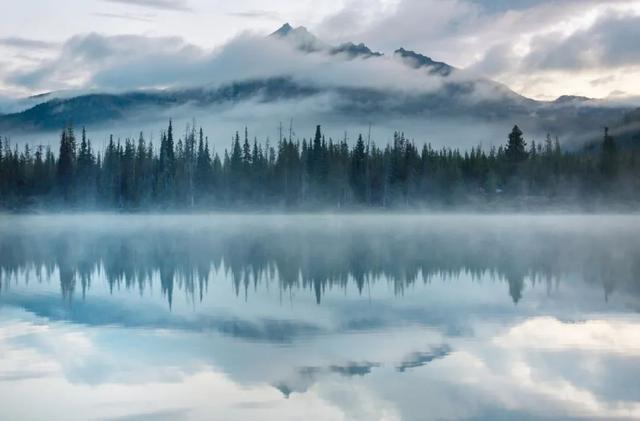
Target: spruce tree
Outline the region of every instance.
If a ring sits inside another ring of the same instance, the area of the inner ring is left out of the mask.
[[[357,202],[360,203],[364,203],[366,199],[367,193],[366,189],[367,181],[366,179],[367,161],[366,151],[362,135],[359,135],[358,139],[352,153],[351,159],[350,174],[351,185]]]
[[[523,137],[523,133],[517,125],[515,125],[508,137],[508,143],[506,149],[506,156],[509,161],[516,164],[520,163],[526,160],[528,156],[526,149],[526,143]]]
[[[74,172],[75,170],[75,140],[72,128],[69,127],[62,132],[61,137],[60,144],[57,167],[57,178],[59,187],[65,202],[71,202],[73,198]]]

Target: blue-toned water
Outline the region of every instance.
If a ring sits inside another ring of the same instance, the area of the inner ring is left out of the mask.
[[[355,420],[640,418],[640,216],[380,215],[213,215],[174,216],[114,215],[0,216],[0,420],[44,419],[77,420],[97,419],[236,420],[256,419]]]

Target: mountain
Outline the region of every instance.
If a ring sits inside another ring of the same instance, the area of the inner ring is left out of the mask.
[[[350,124],[361,127],[373,123],[401,129],[412,126],[426,128],[440,126],[444,135],[458,140],[462,137],[478,142],[490,135],[481,134],[483,126],[494,125],[500,129],[491,133],[502,133],[516,123],[539,137],[549,132],[568,138],[582,139],[587,133],[600,133],[602,126],[619,123],[630,110],[583,97],[563,96],[554,101],[537,101],[520,95],[502,84],[486,78],[482,78],[417,52],[398,48],[390,58],[361,43],[345,43],[334,47],[324,43],[303,27],[294,28],[288,22],[266,38],[291,44],[296,55],[286,58],[294,63],[290,72],[261,77],[240,77],[235,81],[188,88],[177,88],[117,93],[96,93],[60,98],[50,95],[39,98],[43,102],[19,112],[0,116],[0,134],[58,130],[70,121],[77,125],[110,128],[125,120],[134,126],[142,119],[159,122],[180,115],[192,118],[198,113],[210,119],[224,119],[228,110],[235,110],[233,115],[256,124],[261,118],[270,128],[276,122],[306,114],[309,121],[331,123],[344,129]],[[323,74],[327,62],[341,67],[329,76],[318,79],[310,76],[310,70]],[[397,65],[406,70],[401,78],[387,72],[397,70]],[[308,58],[312,67],[294,66]],[[415,83],[429,85],[430,89],[416,89]],[[459,130],[455,135],[448,128]],[[411,83],[403,78],[408,76],[412,79]],[[250,66],[258,65],[249,60]]]
[[[279,29],[273,32],[270,36],[273,37],[277,37],[282,38],[286,37],[292,33],[293,31],[294,33],[294,29],[288,22],[284,24],[279,28]],[[303,29],[305,28],[301,27],[298,29],[305,30]]]
[[[290,43],[300,50],[307,53],[320,52],[326,52],[332,55],[343,54],[349,58],[354,58],[358,57],[362,58],[377,57],[383,56],[382,53],[373,51],[363,43],[355,44],[351,42],[347,42],[336,46],[331,46],[321,41],[314,35],[308,31],[305,27],[301,26],[294,28],[289,23],[285,23],[284,25],[270,35],[270,37],[286,41]]]
[[[585,103],[589,101],[593,101],[593,99],[588,97],[583,96],[567,95],[563,95],[554,100],[554,103],[559,104],[580,104]]]
[[[258,97],[261,102],[276,102],[283,99],[293,99],[317,94],[318,90],[311,87],[299,85],[287,78],[270,78],[266,79],[242,81],[224,85],[214,89],[203,88],[133,92],[121,94],[91,94],[62,99],[56,98],[37,105],[22,112],[0,116],[0,128],[6,131],[19,130],[33,130],[42,131],[57,130],[71,122],[82,122],[82,125],[93,125],[104,126],[129,119],[133,120],[142,113],[147,115],[186,105],[202,108],[213,105],[246,101]]]
[[[611,134],[619,146],[625,148],[640,148],[640,108],[636,108],[626,114],[620,123],[611,127]]]
[[[445,63],[432,60],[431,58],[418,53],[400,48],[393,53],[410,66],[414,68],[426,68],[431,74],[438,74],[442,76],[448,76],[457,69]]]
[[[625,124],[640,124],[640,108],[636,108],[627,114],[623,120],[624,125]]]
[[[363,43],[355,44],[351,42],[347,42],[336,47],[331,48],[330,53],[334,55],[339,54],[344,54],[350,58],[354,58],[358,57],[363,58],[380,57],[384,55],[382,53],[373,51]]]
[[[327,48],[327,46],[319,40],[304,27],[302,26],[294,28],[289,23],[285,23],[284,25],[270,35],[270,37],[284,40],[291,43],[301,50],[307,52],[314,52],[323,50]]]

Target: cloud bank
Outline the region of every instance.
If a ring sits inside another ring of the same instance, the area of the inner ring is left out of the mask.
[[[206,50],[187,42],[179,37],[151,37],[135,35],[107,36],[95,33],[73,37],[65,43],[56,57],[26,71],[16,72],[9,77],[10,82],[21,87],[37,90],[56,89],[85,89],[103,91],[123,91],[144,88],[215,86],[240,80],[255,79],[284,76],[292,76],[305,82],[321,86],[334,86],[393,89],[415,92],[430,92],[442,87],[442,79],[422,69],[412,69],[391,55],[367,60],[333,55],[322,52],[308,54],[300,51],[292,44],[260,35],[242,34],[219,49]]]

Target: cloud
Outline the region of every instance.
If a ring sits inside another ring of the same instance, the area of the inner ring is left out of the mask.
[[[596,67],[583,83],[588,89],[604,91],[602,95],[594,95],[588,90],[579,91],[569,84],[567,69],[555,69],[553,74],[543,67],[527,66],[527,61],[540,54],[539,61],[546,60],[542,53],[550,54],[553,44],[607,25],[601,23],[602,18],[572,26],[560,36],[557,32],[558,23],[585,17],[579,6],[604,17],[595,0],[556,2],[521,1],[510,8],[505,4],[466,0],[401,0],[394,2],[383,0],[350,0],[341,11],[324,19],[312,30],[324,33],[329,43],[336,45],[342,41],[366,42],[371,49],[383,51],[386,56],[364,60],[333,56],[323,53],[303,54],[285,43],[276,42],[262,34],[242,33],[216,49],[209,49],[193,44],[181,37],[138,35],[108,35],[95,33],[76,35],[61,45],[56,56],[49,58],[37,53],[39,61],[3,69],[2,84],[17,92],[30,92],[73,89],[82,91],[115,92],[154,88],[215,87],[242,80],[289,76],[300,85],[323,88],[350,93],[346,88],[398,91],[400,95],[374,96],[361,95],[360,99],[344,104],[346,95],[328,95],[312,99],[316,120],[323,111],[339,113],[349,107],[356,110],[349,118],[371,119],[371,110],[398,110],[410,95],[436,92],[442,87],[442,79],[428,76],[427,71],[411,69],[394,59],[393,50],[403,46],[471,71],[458,73],[453,80],[466,82],[477,74],[496,79],[523,94],[537,98],[553,99],[563,94],[573,94],[604,97],[614,90],[633,91],[623,85],[629,76],[619,75],[608,83],[609,69]],[[508,94],[507,89],[500,89],[487,82],[473,85],[473,92],[464,94],[465,105],[473,105]],[[300,116],[296,106],[289,109],[261,104],[261,97],[256,94],[256,103],[247,104],[270,118],[269,110],[277,110],[272,122]],[[238,7],[225,15],[243,19],[277,18],[273,11]],[[145,20],[153,12],[138,14],[102,13],[97,15],[107,18]],[[474,142],[494,135],[497,129],[492,127],[488,134],[473,134]],[[239,114],[238,121],[247,117],[239,107],[225,110],[228,114]],[[429,121],[430,131],[420,135],[430,137],[442,128]],[[625,26],[626,36],[633,40],[631,24]],[[629,14],[609,14],[605,16],[633,18]],[[405,129],[411,123],[401,122],[396,125]],[[538,128],[519,121],[530,131]],[[603,36],[594,39],[610,39]],[[589,83],[598,79],[601,83]],[[462,112],[447,110],[453,114]]]
[[[44,89],[51,90],[77,88],[109,88],[114,89],[123,88],[144,87],[145,83],[141,76],[137,78],[121,74],[113,74],[119,69],[128,66],[134,69],[142,63],[147,62],[146,71],[150,72],[148,80],[155,82],[166,82],[165,74],[173,68],[185,69],[200,52],[198,48],[187,44],[179,37],[149,37],[132,35],[105,36],[93,33],[85,35],[78,35],[71,38],[63,44],[62,48],[56,57],[28,70],[13,73],[7,78],[11,83],[33,89]],[[108,79],[110,86],[100,85],[100,77]]]
[[[152,15],[143,15],[124,13],[121,14],[117,13],[96,12],[92,14],[95,16],[105,18],[120,19],[136,21],[141,22],[153,22],[154,20]]]
[[[56,43],[32,39],[17,37],[8,37],[4,38],[0,38],[0,46],[9,47],[24,50],[39,50],[50,49],[54,48],[57,44]]]
[[[226,146],[227,134],[247,123],[247,116],[252,116],[251,128],[274,139],[278,136],[275,122],[295,120],[296,127],[307,128],[324,123],[330,136],[342,137],[348,129],[350,138],[365,130],[373,120],[376,133],[390,133],[401,128],[409,135],[427,137],[436,145],[443,134],[476,143],[480,139],[485,142],[506,130],[500,123],[471,130],[471,123],[451,127],[451,121],[436,120],[428,116],[417,121],[408,113],[414,113],[415,95],[438,92],[445,80],[422,69],[410,68],[392,55],[367,59],[350,59],[321,52],[305,54],[287,42],[259,35],[244,34],[235,38],[221,48],[210,50],[200,48],[178,37],[152,37],[136,35],[108,36],[94,33],[74,37],[65,42],[58,56],[41,64],[11,75],[8,80],[14,84],[34,91],[69,90],[77,95],[88,92],[121,92],[144,88],[176,88],[232,86],[233,82],[289,76],[291,89],[279,90],[267,100],[260,92],[270,92],[267,87],[257,93],[249,100],[217,104],[205,107],[190,103],[167,109],[163,115],[156,108],[129,114],[135,130],[157,128],[158,119],[191,120],[194,116],[206,130]],[[481,88],[467,98],[479,102],[489,94]],[[466,75],[460,74],[449,77],[448,81],[465,81]],[[385,96],[383,90],[393,90],[394,94]],[[373,117],[385,111],[385,119]],[[119,127],[128,133],[131,127]],[[295,94],[302,87],[303,93]]]
[[[545,70],[581,70],[591,68],[601,68],[622,67],[632,65],[640,65],[640,45],[637,41],[640,37],[640,16],[631,16],[611,13],[601,17],[591,26],[564,37],[559,33],[553,33],[535,38],[531,44],[531,51],[523,61],[524,67]]]
[[[604,97],[611,88],[590,86],[589,81],[606,75],[612,68],[636,61],[638,46],[629,44],[638,39],[636,17],[640,12],[637,3],[619,0],[569,0],[559,1],[525,0],[420,0],[376,1],[348,0],[340,11],[325,18],[317,27],[322,36],[335,42],[346,41],[365,42],[371,47],[388,52],[400,47],[411,49],[460,68],[465,68],[498,80],[523,94],[537,98],[556,97],[561,93]],[[575,68],[582,70],[588,68],[594,71],[586,80],[575,81]],[[634,75],[624,75],[616,84],[616,88],[626,85],[637,85]],[[606,28],[605,16],[614,16],[618,18],[607,23],[614,27]],[[603,46],[594,54],[589,42]],[[579,56],[586,50],[597,60]],[[549,66],[555,62],[553,74],[549,74]],[[549,82],[538,83],[544,75]],[[563,39],[573,44],[561,46]],[[604,61],[606,66],[595,66]],[[569,77],[573,83],[567,83]]]
[[[247,10],[245,11],[241,11],[231,12],[227,14],[230,16],[251,19],[268,19],[276,21],[281,21],[283,20],[280,14],[274,11],[264,10]]]
[[[486,81],[477,81],[475,74],[462,71],[453,73],[446,78],[430,74],[428,70],[408,66],[392,54],[366,59],[337,56],[325,52],[303,53],[290,43],[262,35],[242,34],[220,48],[208,50],[189,43],[179,37],[154,37],[139,35],[111,36],[93,33],[73,37],[65,42],[58,56],[25,71],[15,72],[7,79],[17,86],[40,91],[63,90],[116,93],[140,89],[175,88],[205,88],[213,91],[201,91],[190,103],[177,96],[176,107],[167,107],[163,116],[151,101],[126,115],[140,127],[141,122],[156,122],[158,118],[199,118],[212,123],[203,125],[217,135],[246,123],[249,115],[255,117],[251,125],[272,134],[277,122],[293,118],[301,128],[321,122],[352,131],[363,131],[372,120],[385,133],[402,128],[409,135],[429,140],[435,144],[445,144],[444,139],[453,138],[463,142],[494,144],[515,118],[527,132],[537,136],[550,131],[564,135],[541,116],[531,117],[517,114],[522,107],[514,111],[487,105],[520,104],[522,99],[501,85]],[[286,80],[276,86],[258,81]],[[228,93],[214,91],[220,87],[227,87]]]
[[[311,24],[312,30],[329,43],[335,45],[345,42],[364,42],[371,48],[391,56],[395,49],[402,47],[417,51],[460,68],[466,68],[506,84],[521,93],[538,98],[557,97],[560,93],[602,96],[614,89],[633,84],[627,75],[608,84],[592,85],[590,81],[610,76],[610,69],[640,61],[638,47],[632,41],[638,38],[638,19],[626,2],[615,0],[569,0],[558,2],[535,0],[498,1],[480,0],[345,0],[344,6],[336,11],[319,13],[316,25]],[[54,73],[50,78],[42,66],[23,62],[9,71],[9,82],[22,86],[36,86],[40,89],[58,89],[88,85],[94,88],[123,89],[173,85],[177,70],[183,71],[183,80],[216,82],[219,75],[211,73],[209,66],[213,64],[215,55],[224,50],[227,57],[231,55],[225,47],[214,52],[179,39],[189,52],[163,49],[161,37],[144,37],[145,49],[130,54],[128,60],[122,51],[113,56],[95,58],[96,64],[82,61],[66,67],[62,62],[45,61]],[[245,63],[259,68],[248,70],[254,74],[263,68],[271,69],[287,65],[305,67],[296,63],[271,63],[277,60],[293,60],[293,55],[266,56],[274,49],[258,46],[246,49]],[[238,6],[223,15],[251,21],[282,21],[279,8],[273,10]],[[102,0],[112,3],[127,4],[161,10],[192,10],[188,0]],[[141,13],[106,12],[94,13],[96,17],[145,22],[154,21],[157,16]],[[572,70],[587,68],[597,71],[582,82],[583,91],[568,87],[566,80]],[[64,47],[63,56],[67,61],[74,56],[70,40]],[[132,72],[132,80],[122,73],[129,66]],[[128,39],[101,35],[107,41]],[[90,36],[78,34],[76,41]],[[401,72],[395,79],[399,80],[406,75]],[[266,62],[258,63],[257,57],[263,58]],[[231,44],[239,45],[236,37]],[[51,86],[43,86],[48,79]],[[241,68],[241,75],[248,69]],[[355,83],[363,84],[362,78]]]
[[[463,22],[474,21],[480,9],[474,4],[461,0],[400,0],[394,8],[387,2],[378,0],[371,3],[357,0],[348,2],[343,10],[325,19],[320,25],[319,31],[323,37],[330,38],[336,34],[342,38],[352,38],[351,41],[363,41],[377,48],[382,48],[388,51],[392,51],[400,47],[428,52],[429,55],[436,55],[444,48],[443,44],[447,38],[454,38]]]
[[[104,1],[114,3],[119,3],[123,4],[155,9],[163,10],[186,11],[190,11],[192,10],[189,6],[186,0],[102,0]]]
[[[640,356],[640,334],[637,323],[624,321],[590,320],[579,323],[564,323],[552,317],[538,317],[526,321],[511,328],[501,336],[494,338],[494,342],[499,346],[514,348],[534,349],[538,348],[556,351],[565,350],[595,350],[600,353],[618,353],[631,356]]]
[[[11,75],[8,80],[16,85],[37,89],[67,89],[128,90],[140,88],[183,87],[206,85],[215,86],[240,80],[258,79],[274,77],[291,76],[296,80],[324,87],[345,87],[395,89],[410,92],[428,92],[436,90],[442,86],[444,80],[423,70],[410,68],[392,56],[378,57],[374,61],[358,59],[350,60],[321,52],[310,54],[303,53],[290,44],[276,39],[246,34],[238,36],[222,47],[215,50],[206,50],[189,43],[178,37],[150,37],[138,35],[109,36],[92,33],[75,36],[65,42],[58,56],[38,66]]]
[[[520,10],[527,9],[544,4],[544,3],[548,3],[548,0],[470,0],[471,3],[477,4],[485,10],[489,12],[504,12],[514,10]]]
[[[479,53],[484,53],[495,45],[505,42],[515,43],[520,38],[571,16],[597,2],[597,0],[546,2],[538,0],[524,0],[515,2],[475,0],[400,0],[396,2],[349,0],[342,10],[324,19],[319,26],[320,33],[324,36],[365,42],[388,51],[403,47],[420,51],[462,67],[477,61]]]
[[[591,85],[595,87],[608,84],[616,80],[616,77],[613,75],[609,75],[607,76],[601,77],[594,79],[589,82],[590,84]]]
[[[165,409],[161,410],[151,410],[139,413],[113,417],[114,418],[107,418],[106,421],[160,421],[165,420],[167,421],[183,419],[187,419],[191,411],[188,409]]]
[[[511,68],[513,62],[518,59],[513,50],[512,45],[506,43],[496,45],[487,50],[481,60],[471,66],[470,70],[486,75],[494,75],[499,74],[507,69]]]

